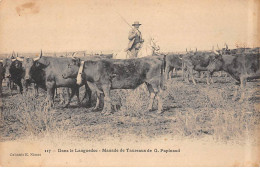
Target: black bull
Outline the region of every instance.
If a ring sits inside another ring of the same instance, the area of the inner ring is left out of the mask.
[[[91,60],[87,60],[82,62],[78,59],[71,61],[67,68],[63,70],[63,77],[68,79],[73,78],[73,79],[77,78],[77,84],[90,84],[100,91],[104,93],[104,107],[102,113],[106,114],[110,114],[112,111],[111,105],[110,90],[117,89],[135,89],[140,85],[144,83],[146,84],[150,94],[149,112],[150,110],[151,112],[155,96],[158,100],[158,113],[161,113],[163,111],[162,100],[160,94],[159,94],[163,86],[163,75],[165,63],[165,56],[152,56],[148,57],[140,58],[124,60],[109,59]]]

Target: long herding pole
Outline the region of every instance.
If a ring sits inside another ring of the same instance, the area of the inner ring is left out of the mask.
[[[130,28],[133,28],[124,18],[121,14],[116,11],[115,11],[121,18]]]

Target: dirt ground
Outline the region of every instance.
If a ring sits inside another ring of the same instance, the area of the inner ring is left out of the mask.
[[[6,141],[20,139],[25,139],[29,136],[43,137],[45,135],[51,133],[58,135],[65,135],[71,138],[79,138],[88,141],[96,140],[103,141],[109,138],[116,138],[120,140],[126,136],[135,136],[139,139],[151,139],[166,136],[173,138],[177,137],[194,138],[212,137],[215,141],[231,141],[243,143],[244,139],[248,136],[257,142],[258,139],[255,134],[259,130],[260,116],[259,108],[260,94],[260,81],[247,82],[246,99],[242,104],[231,99],[235,89],[235,81],[229,77],[214,77],[215,84],[208,86],[205,78],[201,79],[197,78],[197,85],[190,84],[183,82],[179,72],[178,77],[174,76],[165,82],[167,88],[162,94],[164,111],[161,115],[156,113],[156,108],[151,112],[147,111],[148,106],[149,96],[147,88],[143,85],[135,90],[114,90],[112,93],[113,105],[121,105],[120,109],[115,109],[114,114],[103,116],[100,111],[94,113],[91,108],[86,108],[83,103],[81,107],[77,107],[76,97],[74,97],[69,108],[64,108],[59,98],[55,98],[55,108],[50,108],[44,103],[46,95],[44,91],[40,91],[39,96],[34,97],[31,91],[26,95],[21,95],[16,92],[12,96],[6,87],[3,87],[2,108],[0,131],[1,141]],[[84,92],[81,87],[81,99]]]

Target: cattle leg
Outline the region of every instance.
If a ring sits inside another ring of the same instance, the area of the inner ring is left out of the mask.
[[[200,71],[198,71],[197,79],[198,78],[202,78],[202,75]]]
[[[22,81],[22,85],[24,90],[24,93],[22,94],[27,95],[28,91],[28,85],[26,81],[26,80],[23,79]]]
[[[68,97],[69,95],[68,101],[65,105],[64,107],[68,107],[70,104],[71,100],[73,97],[77,92],[77,88],[71,88],[71,94],[69,94],[69,88],[66,88],[66,89],[68,93]],[[79,98],[78,99],[79,101]]]
[[[170,79],[169,78],[170,69],[169,66],[166,66],[165,70],[166,76],[166,80]]]
[[[21,81],[20,81],[16,84],[18,85],[20,94],[23,94],[23,87]]]
[[[214,81],[212,77],[213,75],[213,73],[210,73],[210,83],[213,84],[214,84]]]
[[[193,73],[193,69],[191,68],[190,67],[188,75],[189,74],[191,76],[193,84],[196,85],[196,81],[195,81]]]
[[[161,114],[163,111],[163,105],[161,96],[160,91],[157,91],[156,93],[156,97],[158,101],[158,107],[157,114]]]
[[[147,84],[147,87],[150,95],[150,99],[148,107],[149,112],[151,112],[153,109],[153,104],[155,96],[155,93],[153,87],[149,84]]]
[[[174,73],[177,78],[177,72],[176,68],[173,68],[171,73],[171,77],[175,76],[174,75]]]
[[[239,86],[236,85],[235,87],[235,91],[233,95],[232,99],[234,102],[237,98]]]
[[[91,100],[92,92],[89,86],[88,85],[87,83],[85,86],[85,93],[84,97],[85,99],[87,94],[88,96],[87,106],[91,107]]]
[[[75,90],[75,93],[77,97],[77,100],[78,106],[82,106],[81,105],[79,94],[79,88],[78,86]]]
[[[92,111],[97,111],[99,107],[100,103],[101,94],[96,92],[97,97],[96,104]]]
[[[184,69],[185,65],[183,61],[182,62],[182,81],[184,81],[184,71],[185,67]]]
[[[222,77],[222,71],[219,71],[218,77]]]
[[[189,74],[190,74],[188,69],[188,67],[186,71],[184,71],[183,77],[184,75],[184,79],[187,83],[191,83],[189,81]]]
[[[50,105],[50,107],[54,107],[54,96],[55,88],[48,88],[47,91],[47,101]]]
[[[13,87],[13,84],[11,79],[9,78],[8,77],[8,81],[7,85],[10,91],[12,97],[13,93],[12,91]]]
[[[54,99],[55,89],[57,92],[57,88],[55,87],[55,83],[52,81],[46,81],[47,93],[47,99],[46,97],[48,104],[49,102],[51,108],[52,107],[54,106]]]
[[[206,73],[207,75],[207,83],[209,86],[212,82],[212,85],[214,83],[212,77],[213,73],[208,72]]]
[[[37,84],[34,84],[34,96],[37,97],[38,95],[38,88]]]
[[[176,78],[178,76],[177,71],[176,67],[175,69],[174,67],[175,73]]]
[[[210,73],[209,72],[205,73],[207,74],[207,84],[210,85],[209,76],[210,78]]]
[[[58,98],[58,90],[59,89],[55,88],[54,93],[55,93],[55,97]]]
[[[239,102],[240,103],[242,103],[244,101],[245,95],[245,89],[247,78],[243,77],[240,78],[241,86],[240,84],[241,89],[240,87],[241,91],[241,96]]]
[[[112,113],[111,99],[110,96],[110,89],[111,85],[102,85],[102,87],[104,94],[104,107],[101,113],[105,115],[108,115]]]

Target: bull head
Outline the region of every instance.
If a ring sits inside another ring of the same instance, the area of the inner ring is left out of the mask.
[[[81,60],[80,58],[74,57],[73,58],[74,65],[80,66]]]
[[[16,57],[12,54],[11,62],[12,60],[12,62],[18,60],[18,54],[17,52]]]

